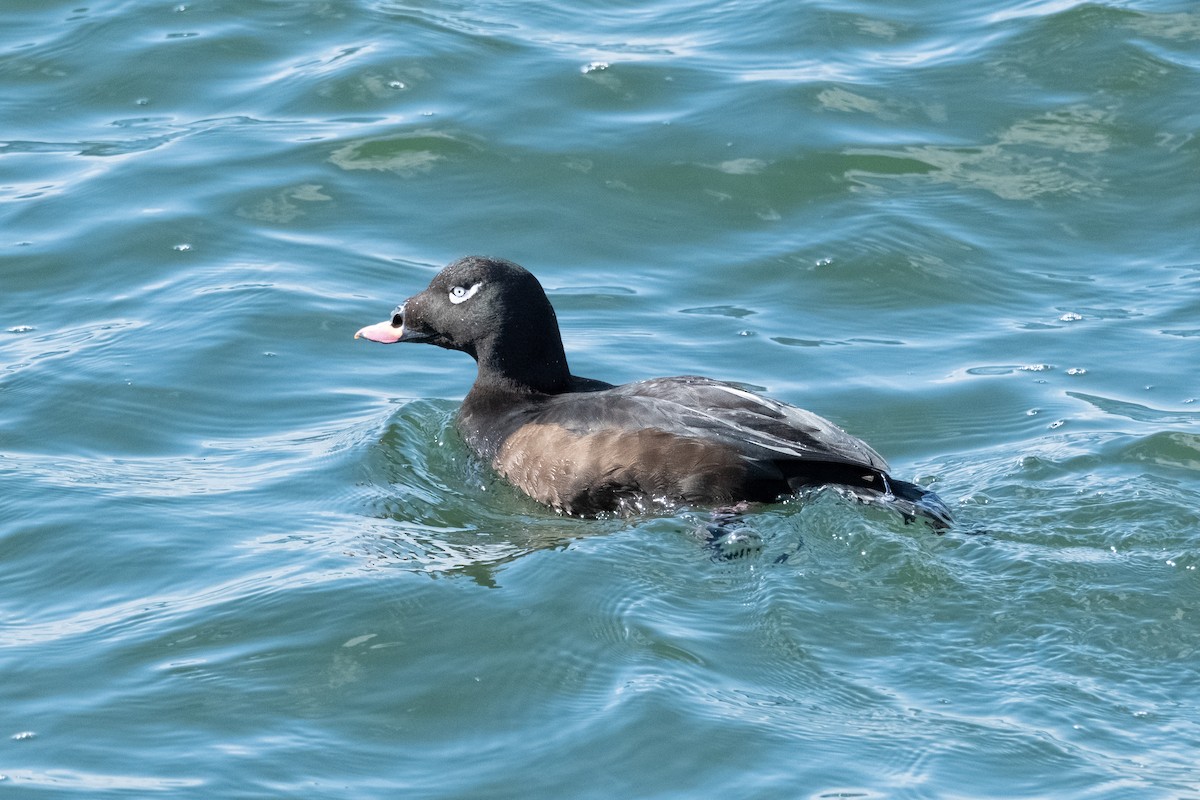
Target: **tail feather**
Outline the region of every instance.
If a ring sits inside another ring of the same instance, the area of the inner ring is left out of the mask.
[[[953,517],[947,505],[936,493],[912,483],[894,478],[881,471],[864,469],[862,465],[835,463],[816,463],[805,462],[803,471],[798,470],[788,478],[789,487],[795,491],[821,486],[831,486],[846,495],[865,503],[889,509],[899,514],[908,522],[922,520],[939,534],[953,526]]]
[[[953,518],[949,509],[941,498],[934,492],[908,482],[885,477],[885,485],[889,490],[881,498],[885,505],[893,507],[909,520],[910,517],[923,519],[936,532],[940,533],[953,526]]]
[[[911,483],[883,475],[883,489],[862,486],[844,485],[837,487],[862,502],[888,509],[900,514],[908,524],[919,519],[927,524],[936,533],[940,534],[953,526],[953,516],[944,501],[934,492]]]

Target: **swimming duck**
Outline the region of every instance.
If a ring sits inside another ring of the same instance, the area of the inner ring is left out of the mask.
[[[616,385],[571,374],[555,313],[539,281],[523,267],[504,259],[470,256],[449,264],[421,291],[396,308],[389,319],[357,330],[355,337],[381,343],[420,342],[467,353],[477,362],[478,374],[458,413],[456,425],[472,450],[522,492],[564,514],[584,516],[636,508],[656,502],[697,506],[729,506],[749,502],[772,502],[810,486],[835,485],[856,498],[892,507],[910,521],[918,517],[940,532],[952,523],[947,507],[933,492],[890,476],[887,462],[870,446],[814,413],[753,393],[735,384],[697,376],[666,377]]]

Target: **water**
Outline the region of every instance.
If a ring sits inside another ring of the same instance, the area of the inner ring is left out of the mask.
[[[0,703],[0,791],[7,797],[925,797],[1198,798],[1200,598],[1200,260],[1200,13],[1193,2],[568,2],[59,2],[4,0],[0,19]],[[430,348],[373,346],[351,339],[456,257],[476,251],[512,258],[549,286],[575,372],[612,381],[697,372],[750,384],[833,419],[886,454],[898,476],[933,486],[954,506],[960,525],[942,537],[825,493],[755,511],[762,556],[715,563],[693,534],[700,514],[592,521],[560,518],[518,495],[469,456],[450,421],[474,374],[470,359]]]

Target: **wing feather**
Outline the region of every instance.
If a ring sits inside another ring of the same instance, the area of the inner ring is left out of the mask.
[[[736,385],[694,375],[641,381],[591,393],[567,395],[569,402],[546,404],[537,413],[542,422],[560,424],[584,434],[611,427],[633,430],[652,428],[683,437],[715,440],[734,447],[750,460],[831,462],[888,471],[887,462],[872,448],[824,418],[805,410],[755,394]]]

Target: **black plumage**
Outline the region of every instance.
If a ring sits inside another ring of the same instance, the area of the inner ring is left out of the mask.
[[[521,267],[501,259],[466,257],[449,265],[423,290],[396,309],[390,320],[362,328],[355,336],[382,342],[425,342],[468,353],[478,362],[478,375],[459,412],[456,423],[471,448],[522,491],[566,514],[592,515],[650,501],[720,506],[744,501],[770,502],[809,486],[833,484],[860,498],[889,505],[908,518],[923,518],[939,531],[952,523],[949,511],[935,493],[889,476],[887,462],[869,446],[816,414],[758,395],[731,383],[695,376],[659,378],[616,386],[570,374],[555,313],[536,277]]]

